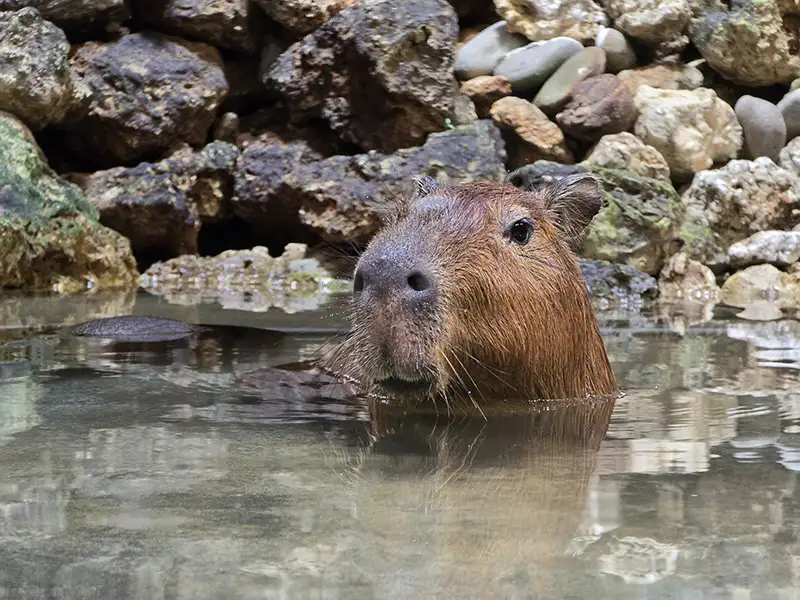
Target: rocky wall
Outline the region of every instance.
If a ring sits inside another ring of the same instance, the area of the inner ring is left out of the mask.
[[[68,292],[140,285],[154,293],[178,282],[183,262],[196,280],[226,281],[230,275],[198,277],[196,265],[249,265],[252,248],[280,257],[288,243],[301,262],[321,248],[348,253],[369,241],[387,204],[411,190],[413,176],[428,174],[442,183],[488,179],[526,186],[582,169],[596,173],[608,197],[583,247],[582,264],[590,290],[597,297],[658,296],[664,301],[721,302],[737,308],[767,302],[771,308],[746,314],[763,319],[800,306],[800,87],[800,4],[795,0],[667,0],[477,0],[234,0],[222,3],[205,0],[0,0],[0,275],[0,287]],[[225,259],[196,262],[223,253]]]

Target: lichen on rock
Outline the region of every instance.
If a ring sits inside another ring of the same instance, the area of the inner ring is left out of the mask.
[[[71,293],[91,289],[127,288],[135,285],[138,274],[128,239],[99,223],[97,210],[87,201],[77,186],[61,179],[49,168],[44,157],[26,127],[12,116],[0,112],[0,287],[49,292]]]

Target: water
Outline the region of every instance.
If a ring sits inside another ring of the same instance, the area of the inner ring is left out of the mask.
[[[611,407],[607,402],[489,419],[404,417],[385,408],[373,413],[323,387],[293,394],[275,378],[259,394],[236,383],[250,369],[308,359],[341,324],[341,300],[315,313],[252,313],[201,306],[171,306],[148,296],[87,299],[28,299],[3,296],[0,305],[0,599],[175,600],[201,599],[592,598],[800,598],[800,385],[800,321],[750,322],[723,315],[710,320],[652,309],[634,315],[604,313],[599,317],[612,362],[627,395]],[[198,340],[147,347],[68,338],[47,327],[128,311],[253,329],[223,329]]]

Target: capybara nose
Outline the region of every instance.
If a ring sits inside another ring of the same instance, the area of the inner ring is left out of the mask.
[[[357,297],[368,291],[378,294],[389,295],[395,295],[411,308],[415,308],[434,301],[436,297],[436,286],[432,274],[427,270],[418,266],[410,268],[393,261],[385,260],[367,262],[359,266],[354,276],[353,287],[354,295]]]

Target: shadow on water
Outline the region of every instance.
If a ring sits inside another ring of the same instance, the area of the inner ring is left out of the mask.
[[[538,403],[484,408],[488,417],[455,411],[449,416],[356,398],[322,374],[302,368],[339,329],[325,314],[260,314],[155,304],[144,296],[126,311],[214,325],[173,331],[164,338],[88,338],[66,334],[65,327],[108,312],[58,307],[49,323],[32,323],[24,305],[0,304],[7,325],[0,348],[0,598],[181,600],[280,598],[795,598],[800,585],[800,378],[800,322],[755,323],[719,317],[652,312],[600,313],[601,328],[625,396],[578,403]]]

